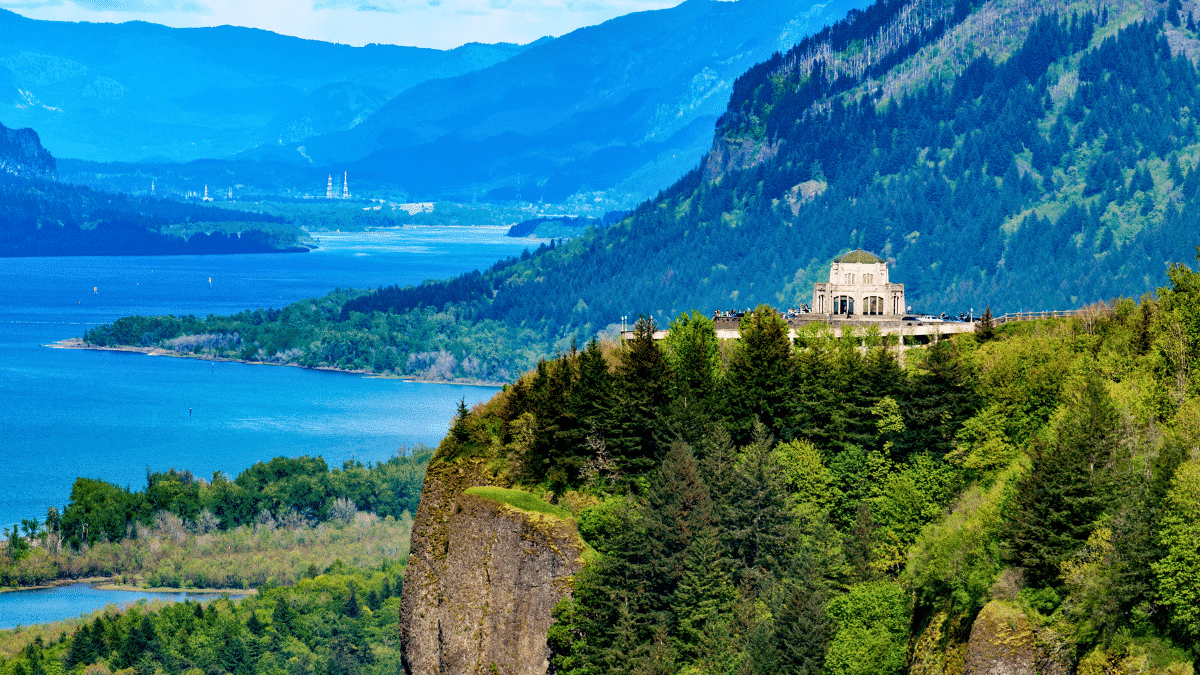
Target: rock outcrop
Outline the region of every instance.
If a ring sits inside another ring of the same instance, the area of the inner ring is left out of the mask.
[[[965,658],[963,675],[1069,675],[1074,672],[1074,649],[1072,644],[1048,626],[1039,627],[1032,622],[1022,609],[1001,601],[992,601],[983,607],[972,626]]]
[[[0,172],[24,178],[36,178],[50,180],[57,180],[56,162],[49,152],[41,145],[39,135],[32,129],[10,129],[0,124]]]
[[[703,179],[710,182],[716,180],[728,172],[746,170],[773,159],[780,149],[780,141],[765,142],[747,138],[731,139],[719,136],[714,141],[712,148],[703,161]]]
[[[964,675],[1033,675],[1037,652],[1035,627],[1020,609],[1012,607],[998,601],[992,601],[982,608],[972,627],[964,665]]]
[[[571,522],[552,516],[528,511],[463,492],[470,487],[490,484],[482,470],[482,460],[433,461],[429,469],[414,526],[411,553],[404,580],[400,617],[404,670],[412,675],[515,674],[547,673],[551,654],[545,637],[552,622],[551,609],[570,591],[574,575],[582,568],[584,545]]]

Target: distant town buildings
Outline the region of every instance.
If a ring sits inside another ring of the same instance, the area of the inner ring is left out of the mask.
[[[419,203],[406,203],[393,205],[396,210],[405,210],[410,216],[420,213],[432,213],[434,210],[434,202],[423,202]]]

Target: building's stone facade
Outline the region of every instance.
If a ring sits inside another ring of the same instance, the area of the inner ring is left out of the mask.
[[[861,249],[857,249],[834,259],[831,265],[829,282],[815,284],[811,309],[814,314],[853,316],[867,319],[888,317],[892,318],[906,313],[906,308],[903,284],[889,282],[887,261]]]

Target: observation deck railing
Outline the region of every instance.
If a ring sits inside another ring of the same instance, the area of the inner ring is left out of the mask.
[[[1082,310],[1042,310],[1044,311],[1008,313],[993,319],[994,325],[1002,325],[1009,322],[1016,321],[1026,321],[1050,318],[1062,318],[1076,316]]]

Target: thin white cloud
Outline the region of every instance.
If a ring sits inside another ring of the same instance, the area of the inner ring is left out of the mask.
[[[85,11],[100,12],[114,12],[155,14],[180,12],[185,13],[209,13],[209,8],[197,2],[190,0],[75,0],[74,4]]]
[[[372,43],[395,44],[448,49],[470,42],[501,42],[526,43],[547,35],[558,36],[584,26],[593,25],[630,12],[674,6],[681,0],[0,0],[0,6],[35,19],[70,21],[115,22],[142,20],[178,27],[233,25],[254,27],[303,38],[357,45]]]
[[[411,6],[405,3],[386,0],[322,0],[313,3],[312,7],[313,11],[336,9],[348,9],[361,12],[373,12],[396,13],[411,9]]]

